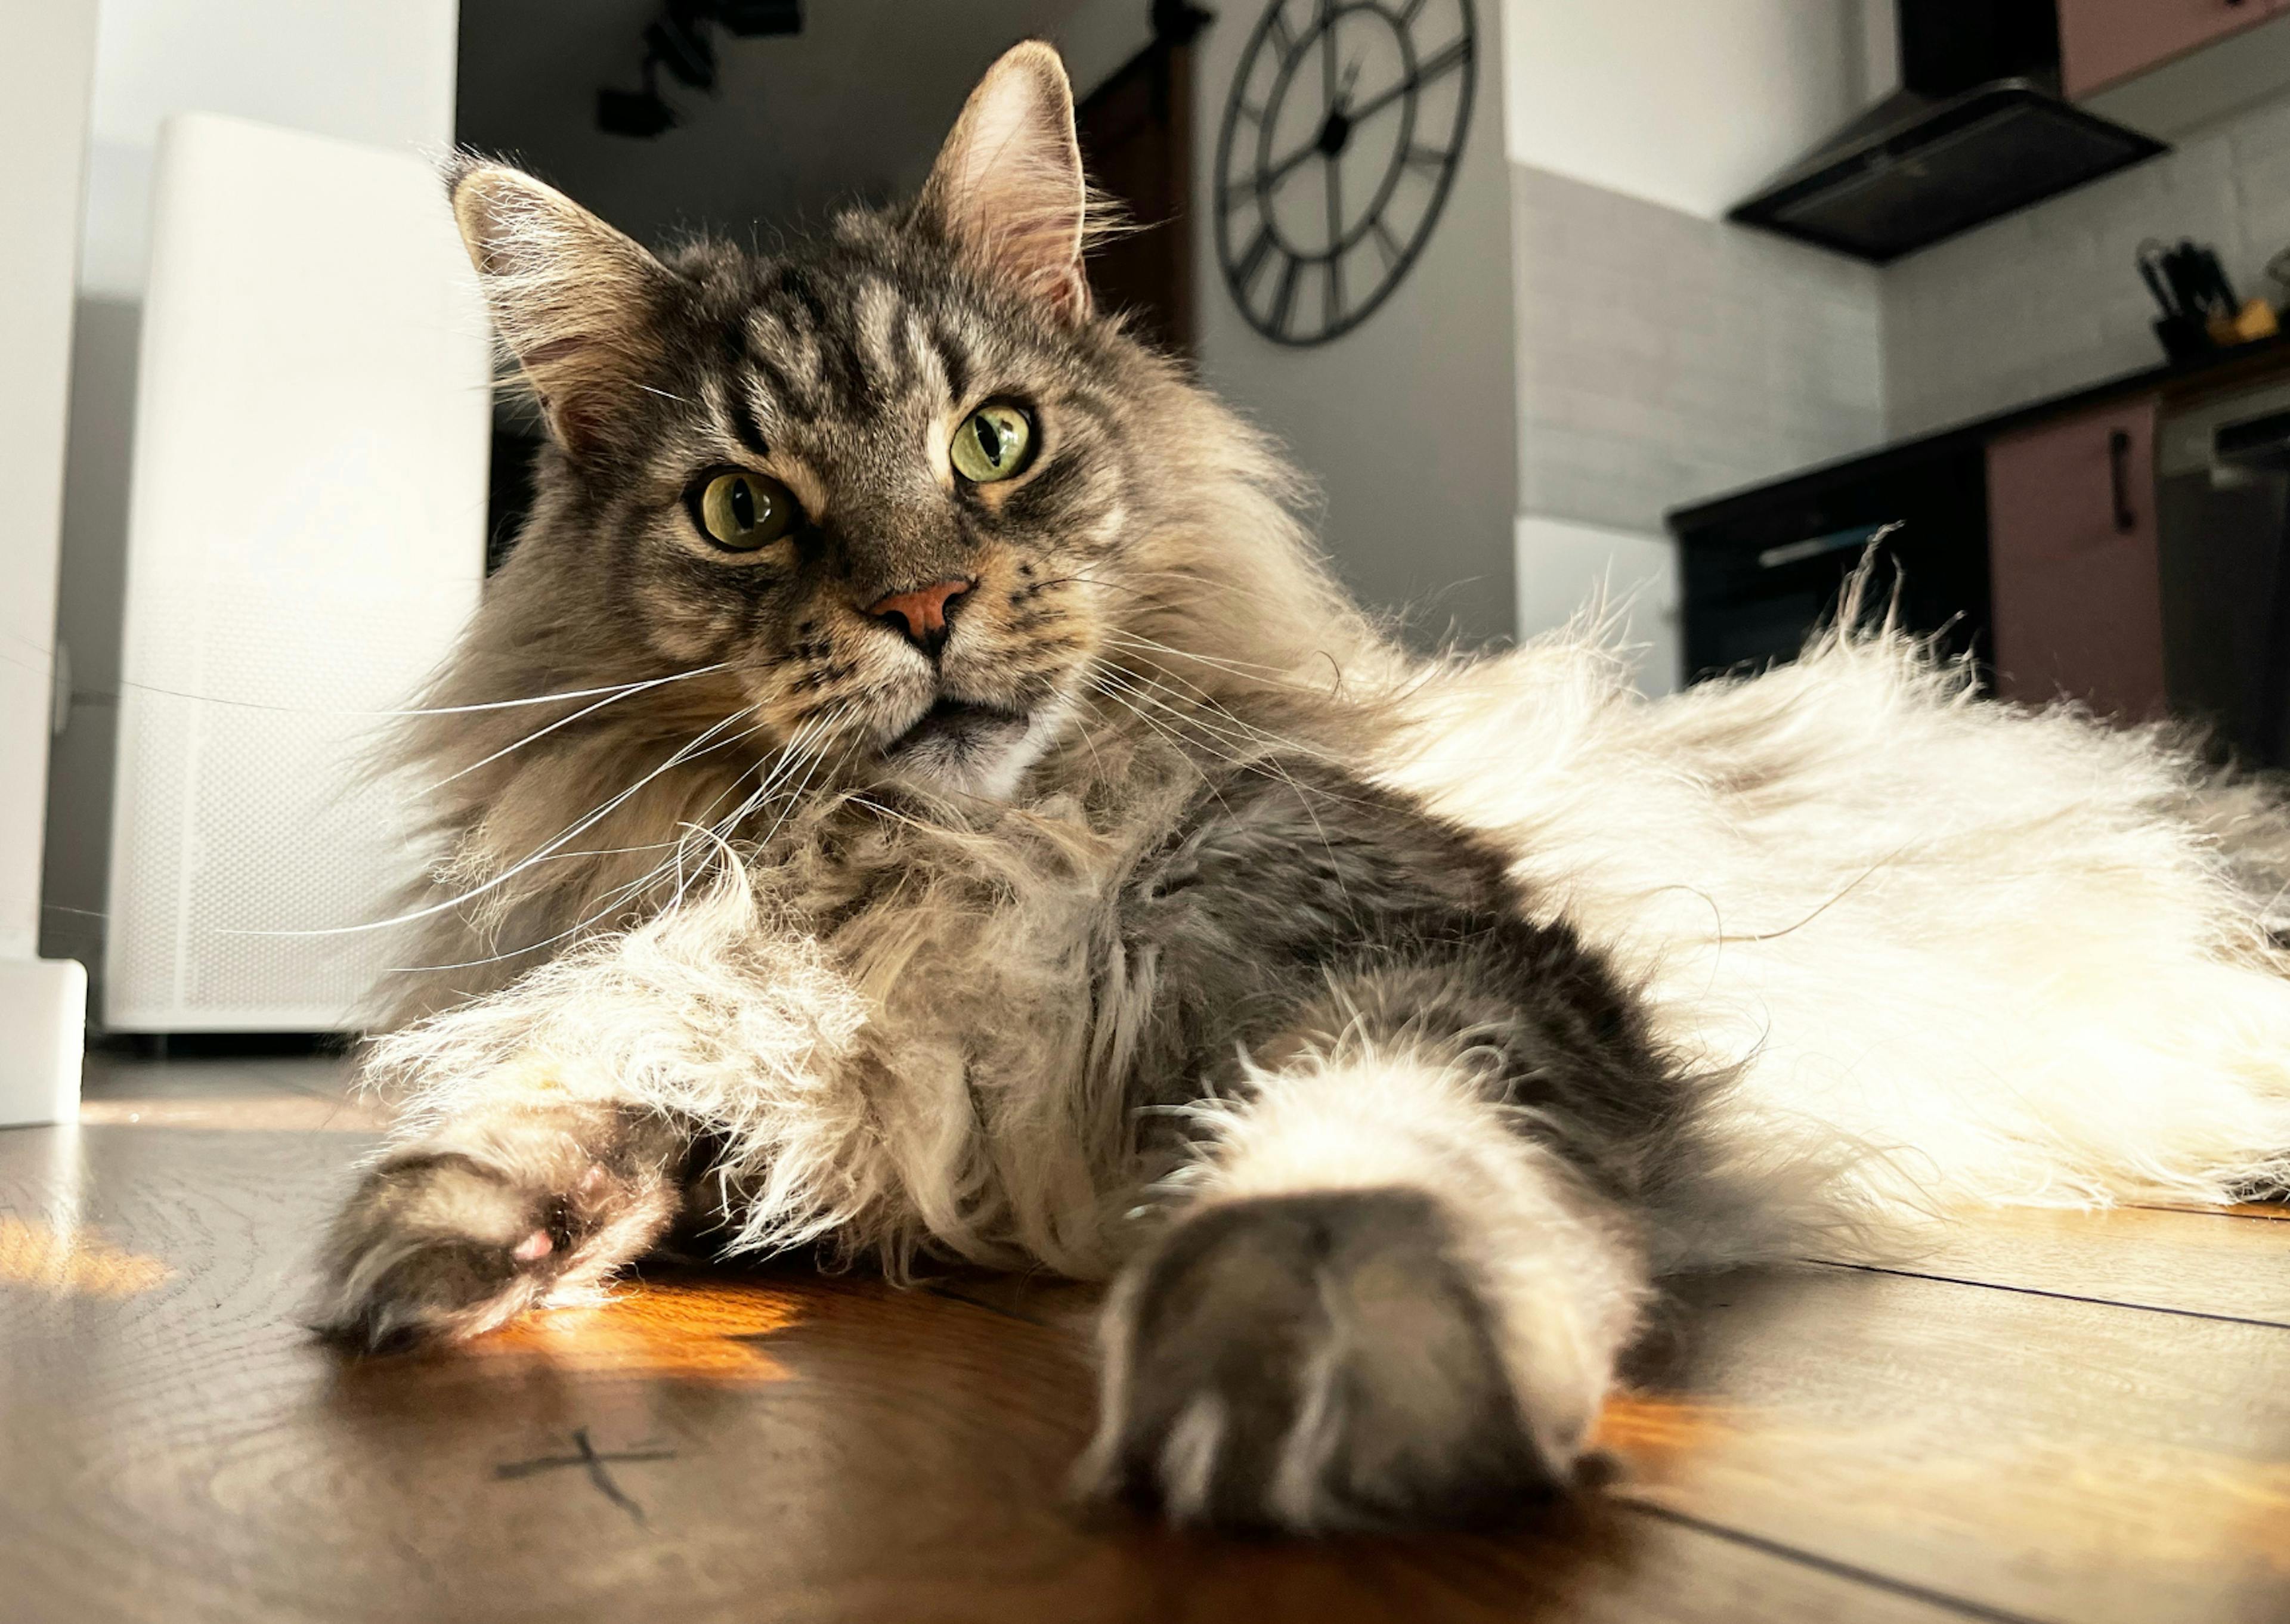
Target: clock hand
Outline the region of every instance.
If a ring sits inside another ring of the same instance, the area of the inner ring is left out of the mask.
[[[1342,99],[1349,92],[1349,79],[1311,140],[1287,154],[1263,172],[1259,184],[1268,191],[1316,154],[1333,158],[1349,138],[1349,131],[1357,120],[1345,107]],[[1341,121],[1345,133],[1331,143],[1330,128]]]
[[[1287,154],[1263,172],[1260,184],[1268,190],[1286,178],[1292,172],[1317,154],[1333,158],[1334,154],[1329,148],[1328,125],[1333,120],[1342,119],[1347,131],[1357,122],[1357,116],[1349,112],[1339,103],[1310,140]]]
[[[1356,108],[1349,107],[1349,76],[1332,109],[1332,116],[1341,116],[1352,128],[1388,107],[1412,90],[1469,60],[1470,41],[1461,37],[1435,56],[1419,64],[1407,76]],[[1259,182],[1260,189],[1268,192],[1322,148],[1323,133],[1317,132],[1310,140],[1290,152],[1263,172]]]
[[[1317,133],[1312,140],[1292,152],[1263,172],[1258,183],[1261,189],[1269,191],[1286,178],[1290,173],[1319,151],[1319,137]]]
[[[1418,65],[1405,78],[1355,108],[1348,109],[1348,116],[1356,124],[1381,110],[1414,88],[1469,60],[1470,42],[1467,36],[1457,39],[1439,53]]]

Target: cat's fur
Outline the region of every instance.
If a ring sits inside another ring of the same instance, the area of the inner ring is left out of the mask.
[[[1909,1217],[1971,1202],[2225,1197],[2281,1180],[2290,1143],[2290,982],[2267,924],[2290,863],[2290,820],[2265,787],[2218,780],[2171,736],[1981,702],[1969,679],[1884,629],[1832,634],[1793,668],[1644,703],[1588,633],[1473,662],[1405,657],[1341,596],[1290,516],[1292,484],[1261,438],[1088,304],[1084,193],[1063,73],[1046,47],[1021,46],[980,87],[913,209],[845,217],[828,239],[761,257],[703,244],[663,262],[515,171],[465,163],[452,196],[501,328],[550,420],[537,511],[408,742],[451,853],[413,910],[422,940],[370,1074],[407,1095],[404,1122],[330,1237],[322,1324],[366,1344],[470,1333],[597,1285],[675,1231],[732,1254],[811,1244],[901,1270],[927,1255],[1109,1276],[1102,1424],[1084,1476],[1189,1518],[1305,1529],[1499,1516],[1564,1481],[1662,1270],[1883,1239]],[[783,479],[808,516],[797,543],[757,559],[721,554],[694,528],[685,493],[720,467]],[[1025,403],[1043,448],[1007,485],[967,485],[946,462],[955,426],[988,398]],[[970,583],[936,652],[886,620],[878,600],[955,577]],[[942,700],[969,703],[928,747],[900,743]]]

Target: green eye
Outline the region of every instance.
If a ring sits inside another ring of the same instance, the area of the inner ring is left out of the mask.
[[[716,545],[733,551],[754,552],[784,537],[795,527],[800,511],[789,490],[777,481],[752,474],[727,473],[712,476],[700,492],[696,509],[701,527]]]
[[[950,447],[950,460],[957,472],[972,484],[986,484],[1008,479],[1024,468],[1033,447],[1034,428],[1026,412],[1013,405],[991,403],[973,412],[957,429]]]

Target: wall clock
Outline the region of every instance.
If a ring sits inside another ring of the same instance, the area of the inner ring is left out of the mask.
[[[1386,300],[1418,258],[1445,201],[1466,134],[1475,82],[1475,28],[1470,0],[1272,0],[1245,45],[1222,119],[1216,161],[1215,237],[1226,285],[1253,326],[1273,340],[1295,347],[1325,342],[1359,324]]]

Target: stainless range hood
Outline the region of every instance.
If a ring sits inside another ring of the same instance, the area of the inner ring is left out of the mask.
[[[1728,213],[1730,218],[1879,264],[2166,150],[2162,142],[2084,111],[2057,95],[2058,40],[2054,0],[1897,0],[1894,12],[1901,87]]]

